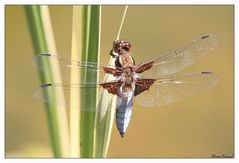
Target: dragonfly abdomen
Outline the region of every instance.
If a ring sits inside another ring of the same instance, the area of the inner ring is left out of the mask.
[[[125,133],[130,121],[132,113],[133,105],[133,92],[127,92],[127,94],[125,93],[121,93],[119,94],[122,95],[117,97],[117,102],[116,119],[116,124],[118,129],[121,136],[122,137],[124,137],[124,133]]]

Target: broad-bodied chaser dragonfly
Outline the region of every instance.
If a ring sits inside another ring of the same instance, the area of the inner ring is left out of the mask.
[[[95,63],[66,60],[56,55],[46,53],[38,55],[35,59],[37,65],[41,70],[41,60],[46,59],[57,60],[62,67],[62,70],[66,69],[70,70],[74,69],[83,71],[87,68],[86,75],[95,74],[100,74],[101,76],[112,75],[116,78],[114,80],[106,81],[102,78],[99,77],[97,81],[94,79],[88,78],[87,82],[66,84],[58,83],[50,83],[44,84],[34,92],[34,96],[47,102],[54,103],[55,101],[50,99],[42,94],[42,92],[47,92],[53,94],[57,94],[57,89],[62,89],[66,92],[75,91],[79,91],[79,88],[88,90],[87,92],[93,91],[97,88],[117,96],[116,117],[116,125],[122,138],[129,124],[131,118],[133,105],[133,97],[135,98],[137,103],[145,107],[159,106],[176,102],[189,95],[197,93],[216,84],[217,82],[217,77],[211,72],[206,72],[190,73],[178,75],[172,75],[191,65],[214,48],[217,44],[217,38],[213,35],[206,35],[195,40],[184,47],[152,59],[147,60],[136,66],[135,60],[131,54],[131,43],[126,40],[117,40],[113,42],[113,46],[110,54],[115,60],[115,65],[102,65]],[[87,111],[108,111],[103,108],[99,108],[91,110],[91,108],[83,108]],[[63,75],[65,76],[70,73],[64,73]],[[83,103],[88,101],[82,100]]]

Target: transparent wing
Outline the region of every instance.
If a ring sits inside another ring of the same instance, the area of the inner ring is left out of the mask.
[[[49,66],[52,64],[47,64],[46,66],[46,63],[55,62],[59,64],[62,78],[63,81],[66,82],[70,81],[71,78],[70,77],[72,70],[79,73],[83,72],[89,76],[90,76],[98,74],[99,79],[98,80],[102,83],[106,74],[104,70],[104,68],[116,69],[116,67],[119,71],[121,68],[111,65],[104,65],[93,62],[81,62],[73,60],[71,60],[52,54],[47,53],[43,53],[34,57],[33,60],[34,65],[40,70],[44,72],[48,72],[46,70],[52,69]],[[92,78],[93,80],[90,79],[87,81],[92,82],[94,82],[94,78]]]
[[[155,80],[155,82],[150,87],[148,91],[147,90],[141,93],[140,95],[136,96],[136,102],[143,106],[149,107],[156,106],[164,105],[177,102],[178,101],[186,97],[187,96],[195,94],[212,86],[216,84],[217,84],[217,76],[210,72],[201,72],[199,73],[193,73],[175,76],[173,77],[168,77]]]
[[[98,95],[103,94],[102,92],[109,94],[108,92],[99,85],[99,83],[95,83],[91,82],[93,83],[81,84],[62,84],[58,83],[52,84],[45,84],[36,89],[33,93],[33,97],[39,100],[43,101],[47,103],[56,105],[58,109],[59,108],[66,107],[70,109],[73,109],[80,105],[81,106],[88,106],[86,107],[81,107],[81,110],[88,111],[107,111],[107,108],[100,108],[98,103],[100,98],[105,99],[103,98]],[[79,93],[82,99],[80,99],[76,101],[70,101],[70,97],[71,93]],[[62,100],[57,102],[56,98],[63,89],[64,96]],[[88,98],[94,96],[95,96],[96,101],[91,101],[87,100]],[[64,99],[65,103],[61,103]],[[98,94],[95,93],[98,92]]]
[[[193,64],[196,61],[203,56],[207,54],[207,53],[215,48],[218,42],[216,36],[212,35],[207,35],[192,41],[191,43],[186,46],[182,48],[168,53],[160,57],[145,61],[145,62],[141,63],[138,67],[142,66],[148,63],[153,62],[153,64],[152,68],[146,71],[141,74],[139,74],[140,77],[151,78],[155,77],[157,78],[161,77],[178,72]]]

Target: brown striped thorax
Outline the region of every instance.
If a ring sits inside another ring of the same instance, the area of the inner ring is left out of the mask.
[[[125,68],[131,67],[134,68],[135,66],[135,62],[130,52],[131,48],[131,43],[129,41],[125,40],[117,40],[113,42],[113,46],[111,52],[110,50],[110,55],[114,58],[116,58],[115,62],[115,66],[119,68],[119,67],[124,69]]]
[[[111,52],[110,50],[110,54],[114,59],[115,57],[115,62],[116,70],[114,69],[108,68],[104,68],[104,71],[107,73],[113,74],[114,76],[118,76],[120,81],[125,84],[132,84],[136,82],[137,80],[137,73],[141,73],[151,68],[153,64],[153,62],[152,62],[138,66],[136,66],[134,58],[132,56],[130,51],[132,46],[130,42],[126,40],[117,40],[113,42],[113,46]]]
[[[129,41],[125,40],[117,40],[113,42],[113,46],[111,51],[110,54],[113,58],[116,58],[115,62],[115,66],[119,68],[123,68],[121,69],[122,71],[121,76],[120,78],[122,82],[126,84],[130,84],[135,81],[136,77],[135,76],[135,62],[130,52],[131,48],[131,44]]]

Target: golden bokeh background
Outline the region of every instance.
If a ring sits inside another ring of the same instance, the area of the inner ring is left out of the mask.
[[[132,52],[137,63],[174,49],[179,48],[200,36],[210,33],[217,35],[219,39],[219,46],[214,50],[183,72],[213,71],[219,76],[219,84],[197,95],[185,99],[177,103],[157,108],[143,108],[135,103],[131,122],[124,139],[120,138],[115,123],[107,157],[210,157],[214,154],[232,156],[234,151],[234,98],[233,94],[234,86],[233,72],[234,68],[234,6],[212,6],[182,6],[129,6],[122,32],[120,37],[132,41]],[[5,55],[6,79],[5,137],[6,157],[52,157],[45,114],[42,103],[32,98],[32,91],[40,85],[35,67],[32,64],[33,48],[23,6],[13,6],[7,5],[5,9],[6,51]],[[71,49],[72,6],[50,6],[50,11],[57,48],[60,54],[70,54]],[[124,7],[120,6],[102,6],[102,13],[101,61],[106,64],[109,59],[109,51],[116,37]]]

